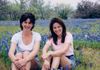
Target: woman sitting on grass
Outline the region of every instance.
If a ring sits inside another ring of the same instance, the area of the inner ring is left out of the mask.
[[[37,57],[36,57],[39,50],[41,37],[39,33],[32,31],[33,27],[34,29],[35,21],[35,16],[31,13],[25,13],[21,16],[20,21],[20,25],[21,31],[13,35],[12,39],[11,40],[11,46],[9,52],[9,56],[12,62],[12,70],[30,70],[31,66],[31,61],[32,61],[34,65],[31,67],[35,67],[33,68],[37,67],[36,64],[37,66],[36,61],[37,63]],[[34,70],[36,70],[35,68]]]
[[[42,70],[49,70],[47,69],[53,70],[57,70],[59,66],[59,63],[64,69],[62,70],[66,70],[66,65],[68,69],[69,70],[71,70],[75,65],[74,55],[73,40],[72,34],[70,32],[66,32],[66,29],[65,25],[61,19],[57,18],[53,18],[50,23],[50,27],[51,35],[49,39],[47,41],[43,49],[42,56],[42,57],[44,61],[42,68]],[[48,51],[48,50],[50,46],[53,50],[52,51]],[[51,61],[51,57],[52,59],[52,64]]]

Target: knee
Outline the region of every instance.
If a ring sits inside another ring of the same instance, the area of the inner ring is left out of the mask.
[[[26,51],[24,52],[23,53],[23,57],[27,57],[28,56],[30,52]]]
[[[14,56],[16,56],[16,58],[22,58],[22,53],[18,53]]]

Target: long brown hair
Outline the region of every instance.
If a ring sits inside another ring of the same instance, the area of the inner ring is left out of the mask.
[[[57,23],[62,26],[63,31],[62,32],[62,37],[61,42],[64,43],[66,34],[66,27],[64,23],[61,19],[57,18],[53,18],[51,21],[49,26],[51,27],[49,27],[51,32],[51,37],[52,37],[55,44],[57,45],[57,36],[53,30],[53,26],[56,22]]]

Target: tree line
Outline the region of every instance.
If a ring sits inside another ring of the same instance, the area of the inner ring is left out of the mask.
[[[25,12],[33,12],[31,13],[35,14],[36,18],[39,19],[49,19],[53,17],[59,17],[63,19],[74,18],[85,18],[83,19],[88,18],[100,18],[100,4],[96,2],[95,3],[87,0],[83,0],[79,3],[78,4],[77,9],[75,10],[69,5],[67,5],[61,4],[54,7],[52,7],[49,3],[48,5],[44,5],[44,1],[42,0],[22,0],[16,1],[18,0],[12,0],[15,2],[13,3],[7,0],[0,0],[0,20],[18,20],[21,14]]]

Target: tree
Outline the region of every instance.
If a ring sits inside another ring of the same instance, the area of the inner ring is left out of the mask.
[[[74,16],[76,18],[100,18],[100,4],[91,2],[92,1],[89,1],[85,0],[87,1],[83,0],[78,4],[76,12]]]
[[[10,6],[8,13],[10,21],[11,20],[19,20],[20,16],[22,12],[21,13],[20,5],[15,3],[16,4],[10,4],[10,5],[9,8]]]
[[[34,13],[35,15],[36,13],[36,18],[39,18],[44,19],[44,13],[43,15],[44,11],[44,7],[43,9],[44,1],[42,0],[31,0],[30,2],[28,11],[30,11]]]
[[[8,7],[8,1],[6,0],[0,0],[0,20],[4,20],[7,19],[8,13],[9,7],[8,9],[9,5]]]
[[[31,0],[30,5],[29,11],[34,12],[32,13],[36,14],[36,18],[43,19],[48,19],[53,17],[54,15],[55,17],[55,10],[54,12],[53,8],[51,8],[50,4],[46,5],[44,5],[44,1],[42,0]]]
[[[19,0],[19,2],[16,0],[15,0],[16,4],[15,2],[16,6],[18,6],[20,8],[20,12],[21,14],[27,11],[28,7],[28,2],[29,4],[30,0]]]
[[[15,1],[15,3],[8,2],[8,0],[0,0],[0,13],[1,17],[0,15],[0,20],[18,20],[21,14],[25,12],[26,12],[27,8],[27,2],[30,0],[19,0],[19,2],[16,0]]]
[[[72,12],[72,8],[68,5],[61,4],[55,7],[55,12],[57,12],[58,16],[59,17],[63,19],[67,19]]]

